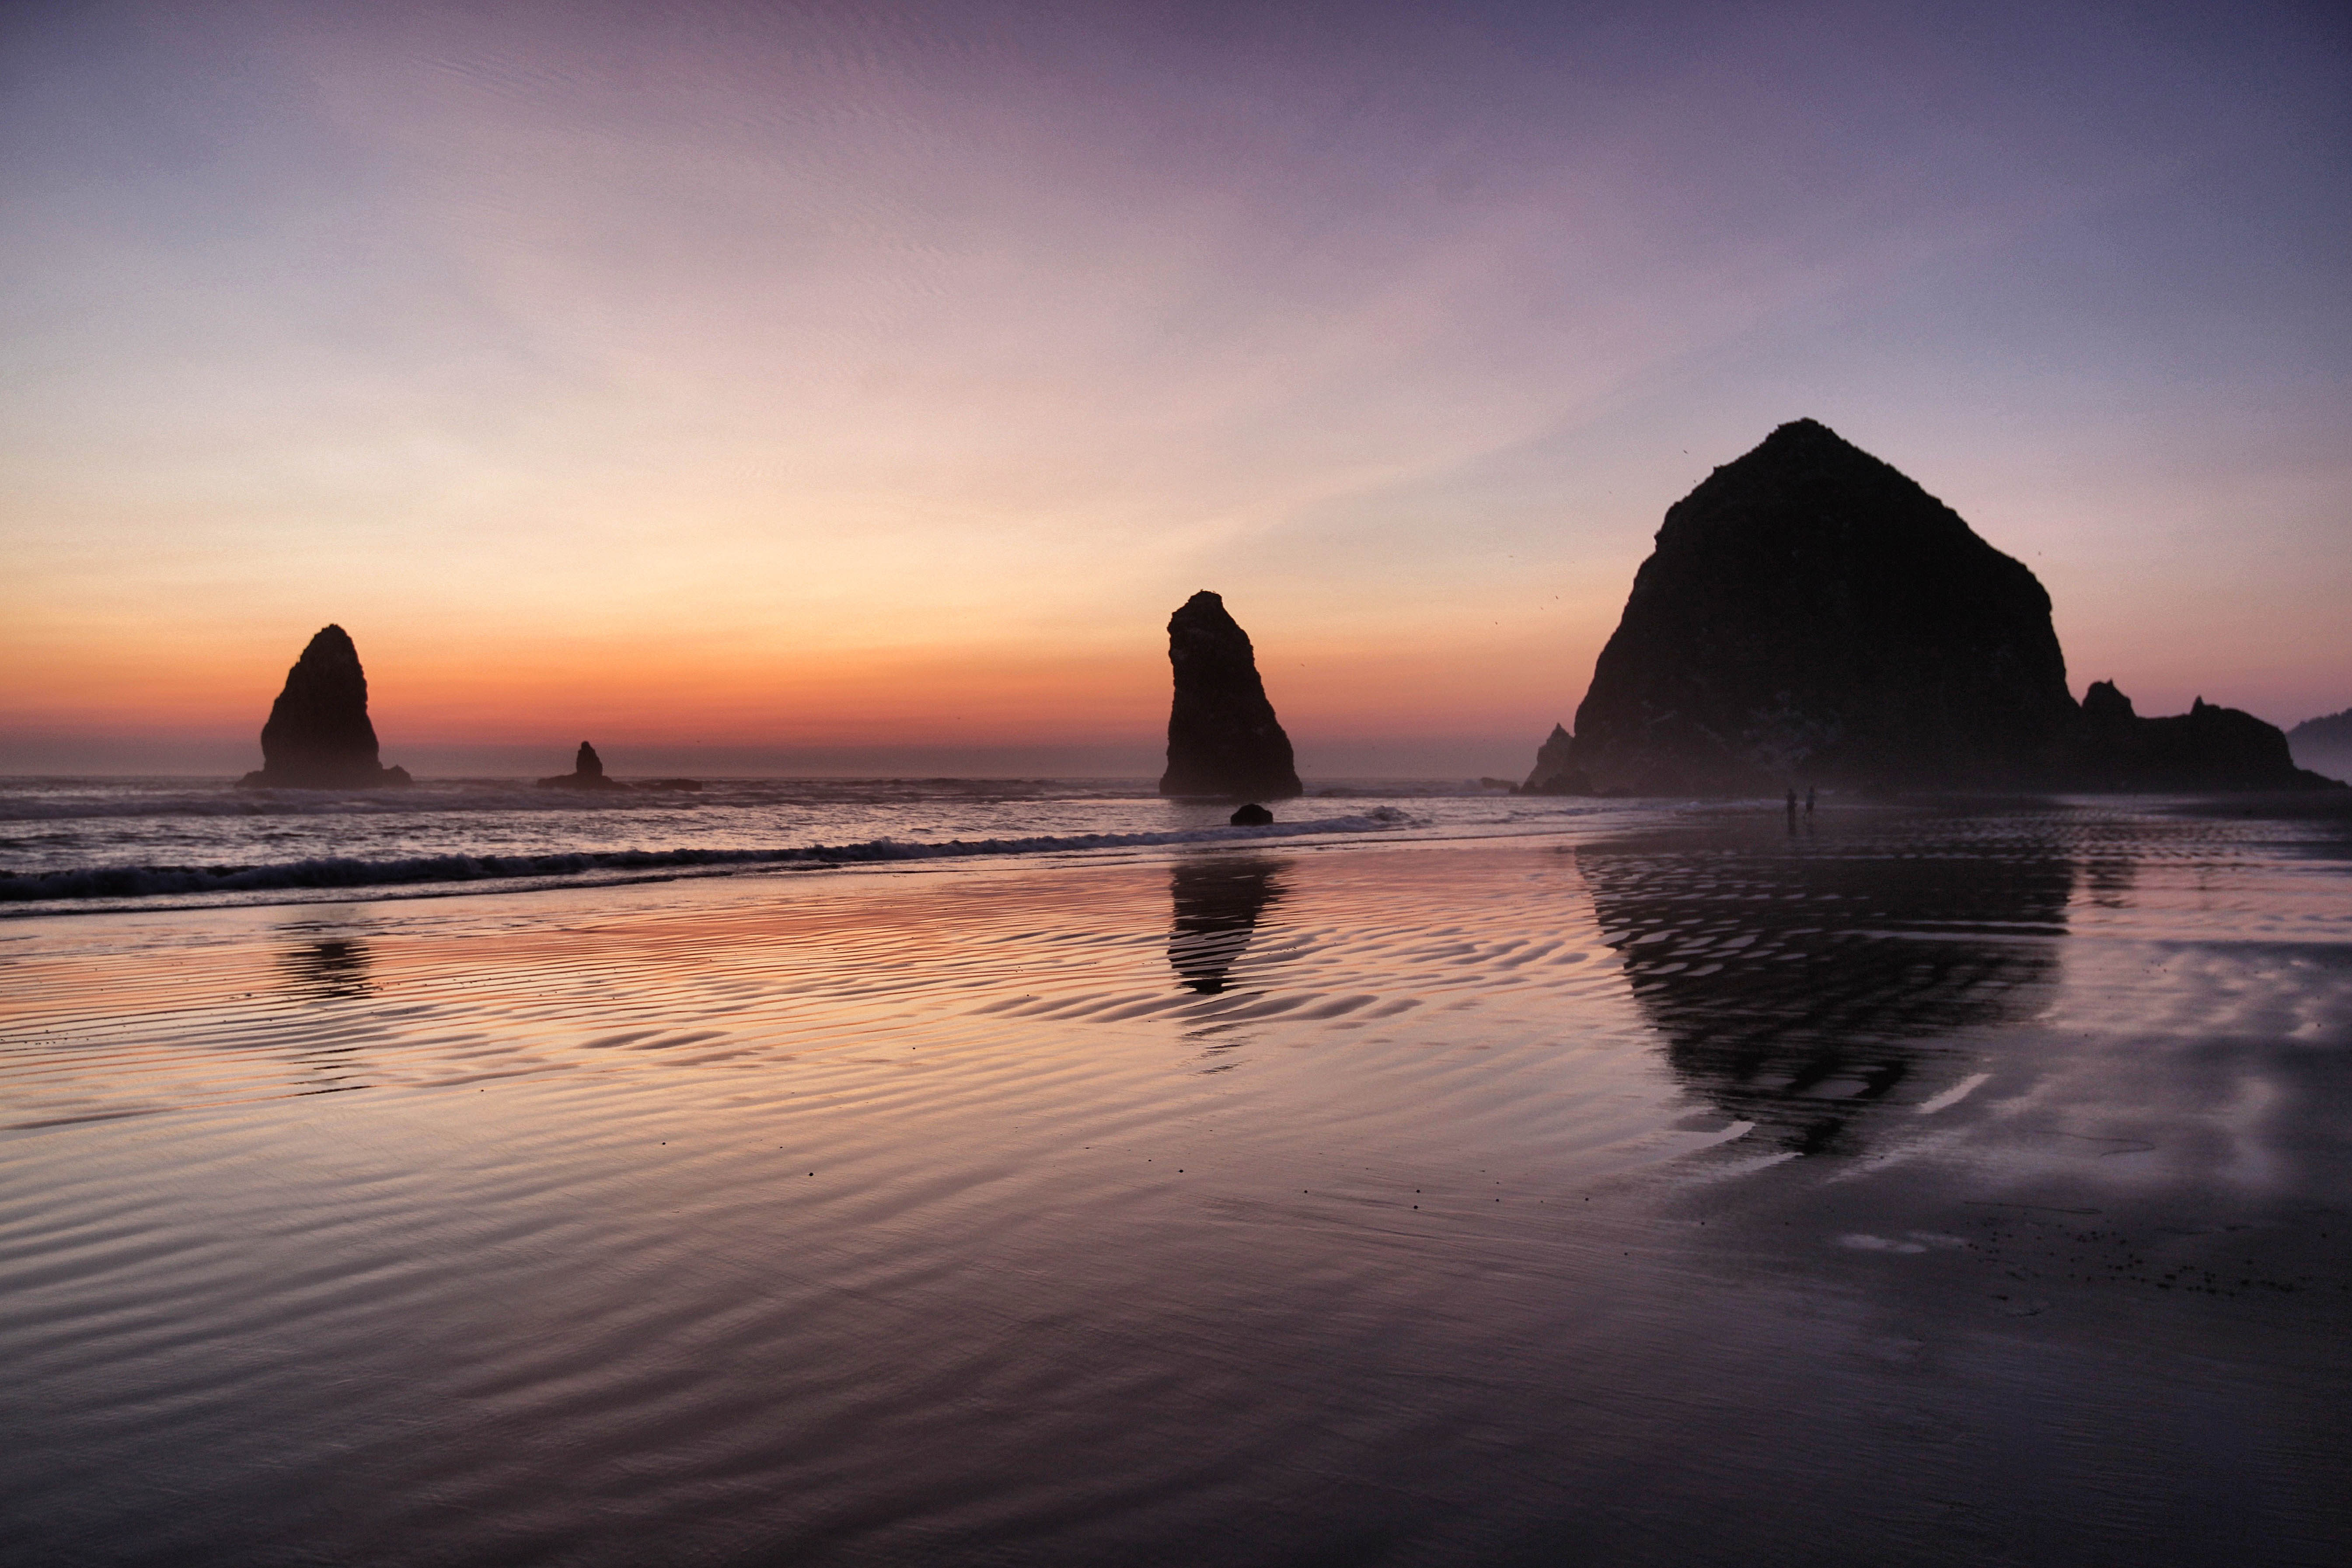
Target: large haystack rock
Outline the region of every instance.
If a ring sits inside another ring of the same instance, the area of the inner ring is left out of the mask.
[[[367,713],[367,683],[352,641],[339,625],[329,624],[312,638],[289,673],[260,736],[265,765],[239,781],[243,786],[257,788],[365,789],[408,785],[413,781],[404,768],[380,766],[378,740]]]
[[[1961,787],[2027,783],[2076,716],[2046,593],[2029,570],[1979,538],[1958,516],[1905,476],[1809,419],[1780,426],[1757,448],[1715,473],[1668,511],[1579,712],[1567,765],[1601,792],[1768,793],[1792,784]]]
[[[1653,554],[1639,570],[1619,627],[1603,649],[1564,756],[1553,756],[1557,729],[1525,789],[1536,792],[1769,794],[1799,787],[2155,790],[2306,789],[2332,782],[2295,767],[2282,732],[2248,714],[2198,702],[2187,716],[2143,719],[2110,682],[2095,684],[2080,708],[2070,696],[2047,594],[2026,567],[1991,547],[1915,482],[1811,420],[1798,420],[1712,476],[1667,512]]]
[[[1249,638],[1226,612],[1219,594],[1199,591],[1172,614],[1169,626],[1174,690],[1169,729],[1168,767],[1159,787],[1163,795],[1234,797],[1254,800],[1295,798],[1302,793],[1290,744],[1264,690]]]

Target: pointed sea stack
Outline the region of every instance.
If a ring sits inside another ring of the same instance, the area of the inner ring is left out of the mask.
[[[1248,636],[1228,614],[1218,593],[1199,591],[1172,614],[1169,626],[1174,691],[1169,729],[1168,768],[1160,784],[1160,794],[1267,800],[1295,798],[1302,793],[1291,747],[1265,693]]]
[[[1979,538],[1958,516],[1906,476],[1809,419],[1785,424],[1669,509],[1577,716],[1568,764],[1601,793],[1776,793],[1787,785],[1979,787],[2026,783],[2076,716],[2046,593],[2028,569]]]
[[[312,638],[289,673],[260,736],[265,767],[245,776],[239,784],[250,788],[366,789],[409,785],[413,779],[404,768],[380,766],[378,740],[367,713],[367,683],[352,641],[339,625],[329,624]]]
[[[537,781],[540,788],[564,788],[581,789],[617,789],[625,787],[605,776],[601,759],[591,744],[583,739],[576,754],[574,772],[569,774],[542,778]]]

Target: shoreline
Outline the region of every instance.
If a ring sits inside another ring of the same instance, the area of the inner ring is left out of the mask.
[[[1521,839],[1245,844],[862,868],[883,875],[683,879],[485,897],[158,910],[18,924],[0,944],[0,1069],[16,1125],[0,1133],[0,1280],[26,1308],[0,1330],[21,1393],[0,1423],[19,1455],[0,1492],[20,1518],[55,1504],[199,1568],[252,1560],[500,1561],[530,1530],[495,1504],[419,1513],[414,1502],[561,1456],[565,1482],[642,1500],[536,1552],[589,1564],[679,1555],[1202,1562],[1242,1515],[1265,1562],[1379,1527],[1414,1562],[1490,1555],[1497,1529],[1552,1559],[1576,1543],[1621,1560],[2086,1561],[2161,1535],[2180,1563],[2324,1560],[2352,1535],[2334,1467],[2352,1424],[2329,1394],[2352,1369],[2337,1330],[2352,1281],[2352,1152],[2335,1133],[2352,1097],[2352,867],[2261,819],[2043,810],[2003,815],[1857,811],[1792,840],[1771,811],[1641,819]]]
[[[963,862],[1087,861],[1199,846],[1461,842],[1591,832],[1597,819],[1666,821],[1782,819],[1785,804],[1774,799],[1643,799],[1539,797],[1552,804],[1538,821],[1447,827],[1386,805],[1352,817],[1279,822],[1272,827],[1195,826],[1141,831],[947,841],[884,838],[859,843],[572,852],[541,855],[450,854],[379,863],[341,858],[252,865],[120,865],[33,873],[0,872],[0,921],[76,915],[516,894],[745,875],[900,868]],[[1845,821],[1915,814],[1996,817],[2050,810],[2095,815],[2235,817],[2281,822],[2343,821],[2352,855],[2352,794],[2212,792],[2138,795],[1943,794],[1886,800],[1833,798],[1821,820],[1810,812],[1797,820],[1805,832],[1831,817]],[[159,883],[153,891],[111,892],[123,882]],[[46,891],[59,883],[78,888],[68,894]]]

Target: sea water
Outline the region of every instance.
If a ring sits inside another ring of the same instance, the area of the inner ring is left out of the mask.
[[[283,902],[308,890],[444,891],[453,884],[543,885],[549,879],[605,881],[746,869],[1147,848],[1180,844],[1398,835],[1449,837],[1538,831],[1606,808],[1596,802],[1519,797],[1470,784],[1363,779],[1320,784],[1308,798],[1278,803],[1272,827],[1230,827],[1231,803],[1163,799],[1142,779],[710,779],[692,790],[640,787],[592,791],[535,788],[528,779],[431,779],[404,789],[354,791],[236,789],[227,779],[0,779],[0,912],[93,907],[93,901]]]

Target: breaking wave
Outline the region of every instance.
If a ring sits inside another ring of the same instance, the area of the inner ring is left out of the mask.
[[[847,844],[766,849],[699,849],[587,851],[536,854],[448,854],[376,860],[335,857],[256,865],[90,867],[37,873],[0,872],[0,902],[16,903],[295,890],[355,888],[761,866],[821,868],[846,864],[1241,841],[1381,831],[1413,825],[1413,819],[1393,807],[1378,807],[1360,815],[1257,827],[1226,827],[923,842],[885,837]]]
[[[0,779],[0,823],[119,819],[382,818],[494,812],[559,816],[689,812],[715,807],[851,804],[899,805],[920,801],[1020,802],[1158,798],[1150,780],[967,779],[715,779],[698,781],[690,791],[640,780],[612,790],[541,789],[527,779],[426,779],[404,789],[357,790],[231,788],[232,780]]]

